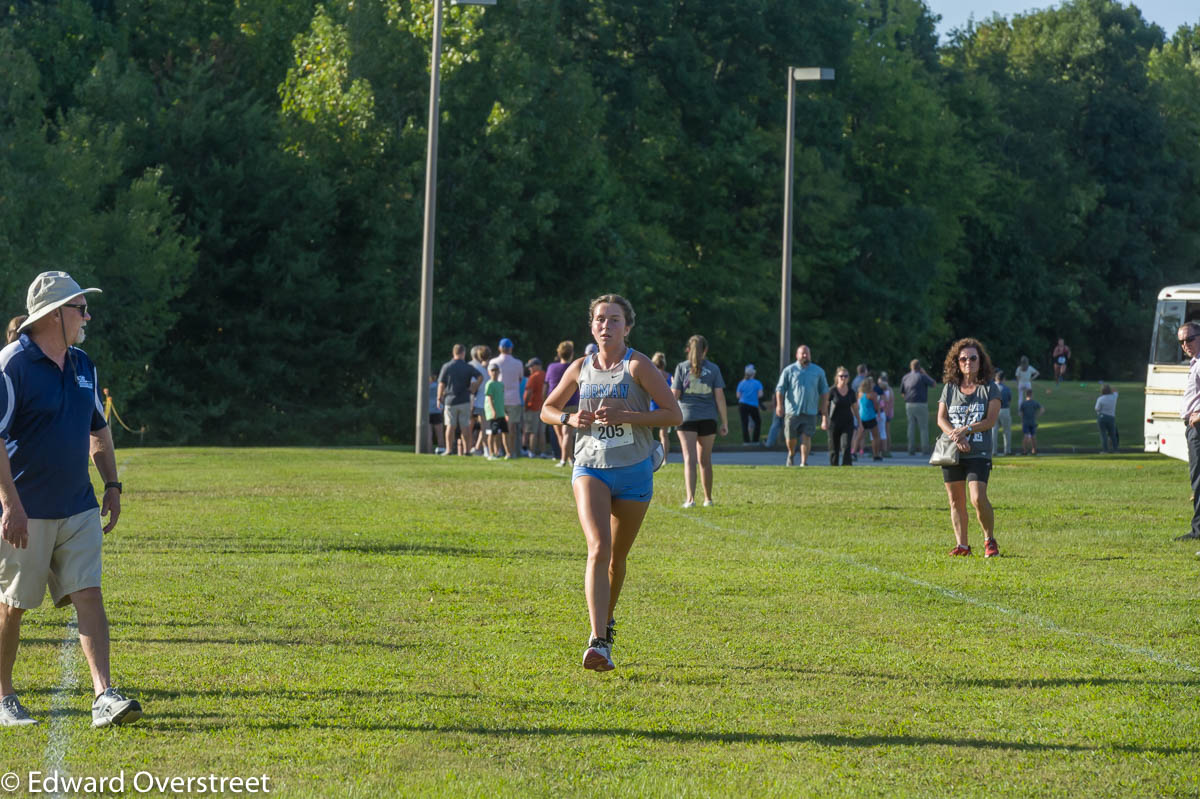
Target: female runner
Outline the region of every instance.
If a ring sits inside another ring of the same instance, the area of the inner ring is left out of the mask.
[[[626,340],[636,321],[631,303],[619,295],[605,294],[590,302],[589,315],[592,333],[599,352],[574,361],[543,405],[540,418],[548,424],[564,424],[576,429],[575,458],[572,480],[578,515],[588,546],[585,592],[591,624],[590,640],[583,656],[583,668],[601,671],[613,670],[612,649],[615,625],[614,610],[625,578],[626,560],[652,499],[656,449],[652,428],[678,425],[683,417],[677,401],[659,371],[646,356],[631,349]],[[562,408],[578,388],[579,410],[570,414]],[[652,399],[659,409],[649,411]]]

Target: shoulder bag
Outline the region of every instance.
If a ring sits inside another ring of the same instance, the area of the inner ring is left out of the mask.
[[[956,443],[943,433],[936,440],[932,455],[929,461],[930,465],[941,466],[947,466],[958,465],[960,453]]]

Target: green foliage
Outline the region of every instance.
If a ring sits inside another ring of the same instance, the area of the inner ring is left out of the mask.
[[[24,309],[27,286],[37,273],[58,268],[68,271],[84,286],[98,286],[106,292],[93,300],[94,318],[86,348],[98,363],[103,385],[112,386],[126,407],[137,404],[148,384],[147,365],[165,348],[178,316],[170,306],[190,280],[196,257],[159,170],[134,168],[120,127],[95,119],[78,107],[47,121],[32,55],[15,45],[13,33],[0,27],[0,60],[9,78],[0,89],[0,107],[7,110],[0,128],[0,260],[9,265],[0,279],[0,297],[11,316]]]
[[[952,338],[976,334],[1004,364],[1026,354],[1045,367],[1054,338],[1066,337],[1081,375],[1114,378],[1139,373],[1155,291],[1164,283],[1194,281],[1200,250],[1200,59],[1196,27],[1184,26],[1171,39],[1117,0],[1071,0],[1060,7],[974,24],[939,46],[929,10],[917,0],[715,0],[701,5],[650,0],[501,0],[495,7],[447,6],[444,17],[435,268],[434,365],[446,358],[451,344],[516,339],[518,356],[548,356],[561,338],[586,343],[586,301],[602,291],[624,292],[640,311],[633,345],[676,359],[690,333],[703,333],[730,381],[740,363],[755,362],[769,385],[776,359],[787,67],[833,66],[836,82],[797,85],[792,339],[810,344],[825,367],[862,361],[898,373],[914,355],[935,364]],[[181,442],[398,441],[411,437],[432,17],[432,0],[237,1],[11,3],[0,14],[0,251],[0,296],[15,313],[39,264],[62,264],[108,288],[89,344],[127,415],[150,426],[151,440]]]

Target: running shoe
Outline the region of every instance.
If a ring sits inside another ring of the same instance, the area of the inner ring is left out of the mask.
[[[32,717],[19,701],[15,692],[0,699],[0,726],[25,726],[40,723]]]
[[[114,725],[132,724],[142,717],[142,708],[137,700],[126,698],[111,687],[95,699],[92,710],[93,720],[92,728],[99,728]]]
[[[695,504],[694,500],[689,500],[682,503],[681,507],[685,509],[693,508]]]
[[[952,556],[970,556],[972,553],[970,546],[961,546],[961,545],[953,548],[949,553]]]
[[[705,499],[702,504],[702,507],[714,507],[714,502],[710,499]]]
[[[999,556],[1000,552],[996,541],[994,537],[988,539],[985,544],[985,558],[989,558]]]
[[[597,637],[592,637],[583,656],[583,667],[590,670],[601,671],[608,671],[615,668],[611,655],[611,642]]]
[[[610,618],[606,627],[606,639],[610,646],[610,650],[615,641],[615,630],[616,622],[615,618]]]

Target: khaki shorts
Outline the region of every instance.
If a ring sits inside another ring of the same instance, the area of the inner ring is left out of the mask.
[[[31,609],[40,606],[48,586],[56,608],[67,606],[70,594],[88,588],[98,588],[101,584],[101,550],[103,533],[99,509],[95,508],[65,519],[30,519],[28,523],[28,546],[24,549],[16,549],[8,541],[0,541],[0,601],[17,608]]]
[[[470,425],[471,407],[470,403],[459,404],[446,406],[444,410],[444,421],[445,425],[449,430],[457,427],[467,431]]]
[[[524,432],[532,434],[536,436],[543,432],[545,425],[540,418],[540,410],[525,409],[525,416],[523,422],[525,428]]]
[[[522,424],[524,409],[523,405],[510,405],[506,404],[505,409],[505,414],[510,424],[515,425]]]
[[[804,436],[813,436],[818,428],[816,414],[788,414],[785,418],[785,439],[790,440],[796,440]]]

